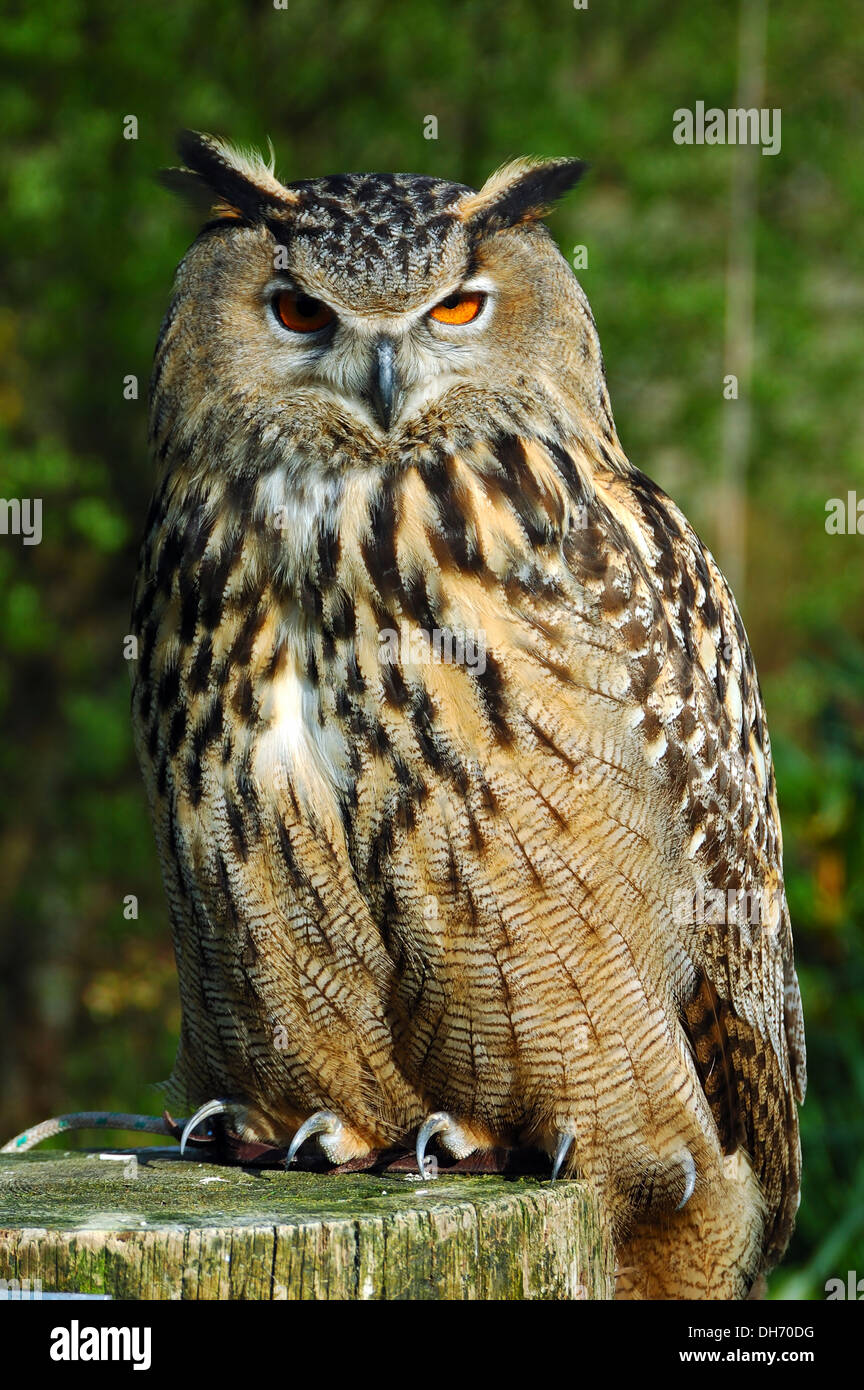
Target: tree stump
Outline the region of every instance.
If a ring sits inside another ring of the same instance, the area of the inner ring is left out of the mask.
[[[0,1158],[0,1281],[19,1281],[31,1291],[100,1294],[120,1299],[369,1300],[534,1300],[609,1299],[612,1295],[612,1245],[605,1217],[591,1190],[579,1182],[455,1174],[423,1179],[414,1174],[325,1174],[229,1167],[180,1159],[176,1150],[149,1148],[110,1152],[45,1152]]]

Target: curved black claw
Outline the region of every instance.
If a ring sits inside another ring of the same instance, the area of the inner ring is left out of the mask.
[[[553,1163],[551,1181],[556,1181],[559,1175],[561,1169],[574,1142],[574,1135],[565,1133],[560,1136]]]
[[[300,1148],[306,1139],[314,1135],[323,1135],[337,1137],[341,1132],[343,1127],[342,1122],[333,1112],[326,1110],[320,1110],[312,1114],[298,1129],[293,1137],[286,1156],[285,1167],[290,1166]]]
[[[231,1114],[234,1108],[231,1102],[223,1099],[214,1099],[202,1105],[186,1123],[183,1130],[180,1141],[180,1152],[183,1157],[188,1139],[202,1121],[216,1114]]]

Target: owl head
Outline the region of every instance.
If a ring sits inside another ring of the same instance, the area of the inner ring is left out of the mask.
[[[597,413],[603,403],[602,360],[590,309],[574,276],[540,220],[554,202],[577,182],[586,166],[578,159],[516,160],[494,173],[480,190],[418,174],[342,174],[289,184],[278,182],[270,164],[209,136],[187,132],[179,140],[184,166],[162,176],[171,186],[211,204],[210,219],[180,268],[174,303],[166,320],[195,397],[181,403],[184,418],[205,411],[209,393],[218,390],[264,430],[289,404],[295,428],[305,413],[318,424],[326,413],[381,450],[441,410],[480,409],[480,404],[550,398],[557,419],[568,404]]]

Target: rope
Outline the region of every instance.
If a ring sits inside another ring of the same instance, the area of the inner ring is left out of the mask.
[[[84,1129],[103,1129],[154,1133],[173,1136],[164,1119],[160,1117],[114,1112],[81,1112],[51,1118],[36,1125],[16,1136],[0,1148],[0,1153],[24,1153],[49,1138],[69,1130]]]

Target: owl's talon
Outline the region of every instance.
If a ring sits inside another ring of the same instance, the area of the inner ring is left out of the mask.
[[[232,1102],[222,1099],[214,1099],[201,1106],[186,1123],[182,1132],[180,1142],[180,1155],[184,1155],[185,1147],[191,1135],[202,1121],[216,1114],[230,1114],[233,1110]]]
[[[553,1163],[551,1178],[552,1182],[556,1181],[559,1175],[561,1169],[574,1142],[574,1135],[569,1133],[565,1133],[560,1136]]]
[[[425,1149],[430,1139],[436,1134],[445,1131],[451,1122],[450,1116],[445,1112],[433,1112],[425,1121],[418,1132],[416,1143],[416,1158],[419,1173],[421,1177],[427,1177],[425,1164],[426,1160]]]
[[[682,1197],[675,1209],[678,1211],[684,1208],[694,1193],[697,1175],[695,1162],[689,1150],[685,1148],[677,1157],[685,1176],[685,1189]]]
[[[426,1171],[426,1147],[433,1135],[440,1135],[443,1146],[458,1159],[466,1157],[477,1149],[477,1143],[448,1112],[440,1111],[429,1115],[418,1132],[415,1151],[419,1173],[423,1177],[434,1176]]]
[[[285,1164],[286,1168],[292,1164],[300,1148],[306,1139],[314,1135],[326,1136],[338,1140],[342,1133],[344,1127],[342,1122],[333,1112],[326,1110],[320,1110],[312,1114],[299,1128],[293,1137],[286,1156]],[[322,1144],[326,1154],[329,1146]]]

